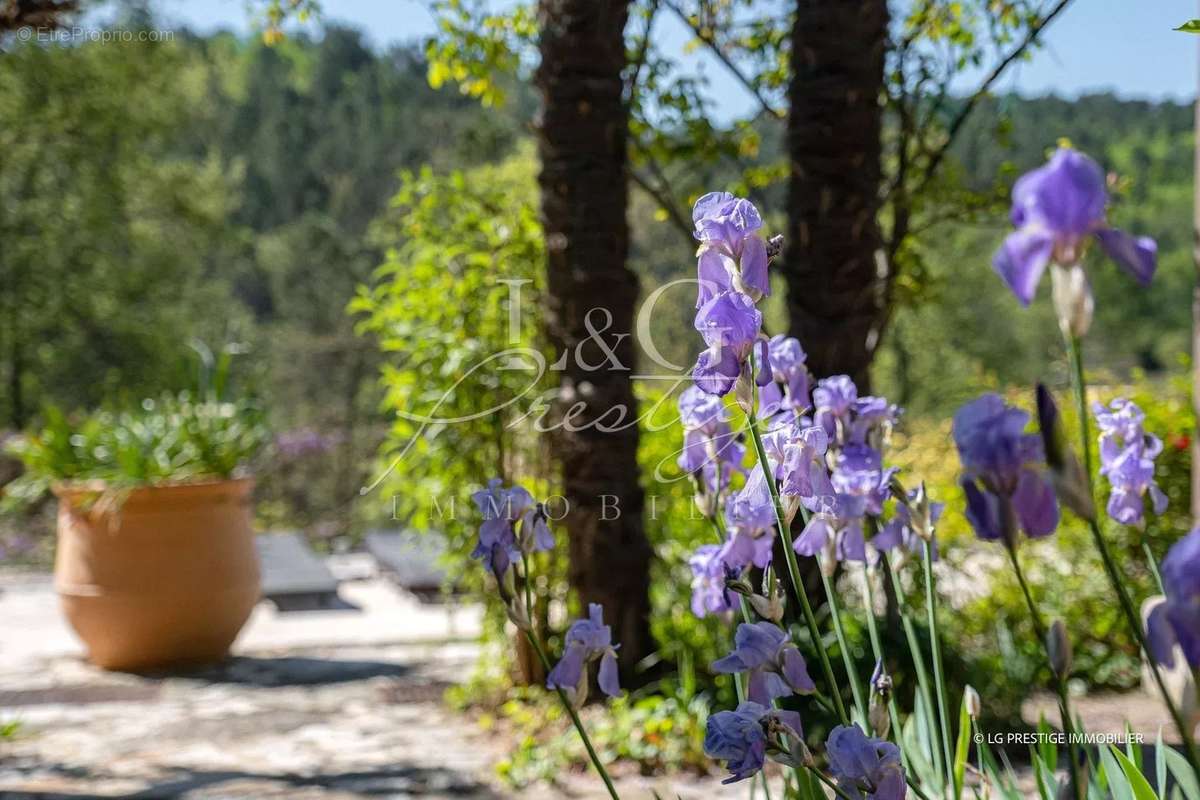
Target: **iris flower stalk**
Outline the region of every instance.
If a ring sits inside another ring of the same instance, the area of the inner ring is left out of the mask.
[[[824,675],[829,686],[837,714],[843,724],[849,724],[849,719],[844,706],[827,652],[820,645],[822,638],[813,610],[801,583],[796,555],[790,543],[789,527],[782,509],[777,484],[768,463],[767,456],[759,428],[756,410],[758,406],[757,387],[755,387],[755,396],[745,411],[748,426],[759,466],[763,473],[771,497],[774,514],[780,534],[785,538],[783,549],[793,592],[802,610],[814,647],[817,651]],[[833,600],[827,585],[827,601],[832,604]],[[802,508],[801,512],[807,520],[807,512]]]
[[[893,586],[894,594],[898,601],[898,609],[910,654],[916,674],[927,725],[935,740],[940,740],[942,733],[934,717],[935,709],[927,668],[914,623],[911,617],[897,571],[897,564],[890,553],[886,553],[886,571]],[[934,741],[930,755],[936,775],[942,775],[945,768],[942,759],[942,751],[938,741]]]
[[[940,646],[940,637],[937,621],[935,600],[936,596],[936,585],[932,567],[933,555],[931,542],[923,537],[922,544],[922,563],[925,581],[927,622],[930,634],[931,661],[933,669],[940,734],[939,738],[942,746],[942,756],[947,773],[948,786],[953,784],[953,759],[950,742],[951,731],[948,713],[948,697],[945,686],[944,672]]]
[[[863,598],[865,607],[869,638],[873,655],[877,664],[877,671],[882,668],[884,661],[882,643],[878,629],[874,611],[875,606],[872,579],[873,568],[868,561],[862,573]],[[900,745],[901,729],[899,714],[895,699],[894,694],[889,692],[887,700],[887,709],[892,736]],[[903,764],[907,771],[910,763],[907,755],[901,746],[901,756]]]
[[[1122,612],[1139,648],[1149,662],[1156,684],[1184,745],[1184,753],[1193,769],[1200,775],[1200,756],[1191,730],[1165,683],[1158,665],[1153,658],[1142,630],[1140,618],[1125,586],[1124,578],[1107,544],[1096,515],[1092,514],[1086,521],[1110,583],[1117,595]],[[1089,418],[1086,396],[1087,388],[1083,366],[1081,337],[1064,330],[1063,337],[1069,360],[1072,385],[1076,402],[1079,432],[1087,489],[1094,500],[1095,492]]]
[[[842,622],[840,609],[837,599],[837,593],[832,582],[832,569],[827,569],[823,562],[819,570],[830,613],[831,621],[843,660],[856,710],[862,725],[868,724],[867,706],[860,678],[850,650]],[[819,561],[829,556],[817,555]]]
[[[578,733],[590,760],[603,782],[612,800],[620,799],[612,780],[599,757],[573,704],[563,688],[555,686],[555,691]],[[530,626],[524,629],[525,636],[535,651],[547,674],[550,674],[553,668],[543,647]],[[526,607],[529,608],[531,579],[529,555],[523,553],[522,562],[525,578]]]
[[[820,646],[821,636],[814,612],[800,581],[798,562],[793,548],[785,541],[783,549],[793,592],[800,605],[812,640],[817,651],[825,678],[830,687],[834,709],[843,725],[850,725],[850,720],[843,703],[827,652]],[[744,409],[756,456],[770,493],[777,526],[781,534],[788,538],[790,529],[783,511],[777,484],[769,466],[756,412],[758,401],[756,387],[753,398],[748,408]],[[831,616],[835,616],[837,607],[836,596],[828,579],[822,569],[823,583],[827,603],[831,610]],[[846,798],[846,793],[817,769],[809,770],[840,797]],[[907,784],[921,800],[929,800],[925,794],[911,777],[906,775]],[[849,652],[839,624],[835,629],[843,654]],[[807,523],[810,517],[809,511],[801,505],[799,512]],[[866,708],[862,706],[861,715],[866,723]],[[855,674],[851,670],[849,678]]]
[[[1006,538],[1005,547],[1034,625],[1035,631],[1044,648],[1055,679],[1055,687],[1058,698],[1063,729],[1068,738],[1069,760],[1071,778],[1076,798],[1082,800],[1086,797],[1087,787],[1080,773],[1080,750],[1074,734],[1074,723],[1071,715],[1066,672],[1056,666],[1056,657],[1049,644],[1049,631],[1036,605],[1020,564],[1015,541]]]
[[[993,260],[994,268],[1024,306],[1030,304],[1041,274],[1049,264],[1056,280],[1054,301],[1068,357],[1076,402],[1087,494],[1093,506],[1096,492],[1092,476],[1091,440],[1081,345],[1092,318],[1092,296],[1081,264],[1089,242],[1094,239],[1108,256],[1144,286],[1149,284],[1157,267],[1157,244],[1147,237],[1134,237],[1110,227],[1107,221],[1108,198],[1103,170],[1091,158],[1068,147],[1060,147],[1045,165],[1026,174],[1013,187],[1012,221],[1017,230],[1008,236]],[[1096,513],[1084,515],[1125,619],[1144,655],[1151,658],[1139,619],[1120,571],[1106,543]],[[1157,665],[1150,658],[1153,675],[1183,741],[1190,765],[1200,773],[1200,760],[1192,734],[1167,689]]]
[[[711,514],[706,514],[715,532],[718,545],[723,544],[726,538],[726,532],[721,521],[721,507],[718,493],[713,506]],[[735,691],[739,706],[746,700],[746,686],[741,673],[734,673],[732,677],[735,685]],[[747,623],[751,623],[753,619],[748,601],[745,596],[739,595],[739,606],[743,620]],[[771,794],[766,773],[760,773],[761,785],[765,800],[771,800]],[[717,487],[721,486],[721,466],[719,462],[715,465]]]
[[[548,677],[555,673],[532,622],[532,587],[531,554],[554,548],[554,540],[548,525],[543,504],[535,502],[529,492],[517,484],[507,489],[500,478],[492,478],[484,488],[471,496],[483,518],[479,531],[479,542],[472,556],[483,560],[485,566],[495,577],[498,589],[509,617],[523,633],[538,657]],[[594,748],[571,699],[560,685],[554,685],[559,699],[576,729],[592,763],[605,785],[612,800],[620,800],[612,781]],[[515,573],[514,562],[518,557],[522,567],[523,599],[514,592]],[[605,685],[603,664],[601,686]],[[611,655],[611,642],[607,646]]]

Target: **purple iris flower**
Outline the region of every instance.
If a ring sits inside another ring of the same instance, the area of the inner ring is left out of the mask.
[[[715,672],[727,674],[748,673],[747,700],[768,706],[773,700],[793,694],[809,694],[816,690],[815,684],[808,673],[805,660],[786,632],[773,623],[764,621],[756,623],[741,623],[735,634],[735,648],[730,654],[710,665]]]
[[[805,363],[807,357],[797,339],[780,334],[772,337],[768,343],[768,360],[773,380],[760,391],[760,418],[767,419],[782,411],[789,411],[797,415],[807,410],[811,404],[810,390],[811,376]]]
[[[867,558],[863,528],[862,504],[851,496],[837,494],[831,502],[825,502],[811,517],[805,527],[793,543],[793,549],[798,554],[811,557],[826,553],[838,561],[852,561],[865,562]]]
[[[726,192],[711,192],[698,199],[693,209],[694,235],[700,244],[698,251],[698,271],[699,287],[697,309],[723,291],[730,289],[749,295],[755,300],[770,294],[767,245],[758,232],[762,226],[761,218],[753,203]]]
[[[1152,610],[1147,621],[1147,641],[1151,654],[1156,661],[1168,667],[1174,667],[1174,646],[1179,646],[1187,663],[1194,669],[1200,669],[1200,526],[1171,546],[1161,565],[1161,571],[1166,599]]]
[[[850,443],[845,445],[837,455],[831,481],[835,490],[846,497],[846,508],[857,517],[867,513],[878,516],[883,513],[883,505],[890,495],[890,482],[897,468],[882,468],[882,457],[878,451],[868,445],[859,443]],[[861,504],[861,513],[857,510]]]
[[[743,531],[757,535],[759,532],[772,530],[776,522],[773,500],[762,469],[757,469],[750,473],[744,486],[732,496],[726,506],[726,521],[731,529]]]
[[[813,422],[825,430],[831,442],[839,446],[846,443],[870,443],[872,433],[894,424],[900,412],[898,408],[883,398],[868,396],[859,397],[857,388],[852,379],[845,375],[836,375],[819,381],[812,395],[814,411]]]
[[[797,425],[793,429],[788,441],[779,473],[779,491],[783,497],[800,497],[810,509],[814,510],[823,503],[830,503],[835,491],[829,477],[826,462],[828,440],[824,430],[817,426],[801,427]]]
[[[1108,226],[1106,219],[1108,199],[1103,170],[1089,157],[1068,147],[1060,147],[1045,165],[1025,174],[1014,184],[1011,219],[1017,230],[1008,236],[993,258],[993,267],[1024,306],[1030,304],[1042,274],[1050,261],[1068,268],[1080,262],[1089,237],[1095,237],[1108,255],[1144,286],[1150,283],[1156,268],[1157,244],[1149,237],[1134,237]]]
[[[775,536],[772,527],[774,523],[773,518],[760,529],[751,525],[732,526],[728,539],[721,545],[702,545],[688,561],[693,573],[691,608],[696,617],[703,617],[711,613],[720,613],[733,609],[737,603],[735,594],[726,588],[726,580],[740,578],[751,565],[764,570],[771,562]]]
[[[586,666],[588,662],[599,659],[598,685],[605,694],[613,698],[620,693],[616,655],[616,646],[612,645],[611,628],[603,624],[602,607],[594,603],[589,605],[589,618],[575,621],[566,632],[564,653],[560,661],[550,672],[547,679],[547,688],[564,690],[573,701],[586,693]]]
[[[894,743],[867,736],[858,725],[849,726],[837,726],[831,733],[826,744],[826,748],[830,771],[841,789],[854,800],[902,800],[908,792],[899,749]]]
[[[707,719],[704,752],[711,757],[725,761],[731,773],[722,783],[729,784],[751,777],[760,771],[764,765],[769,743],[779,745],[778,735],[783,734],[799,740],[803,735],[799,713],[774,709],[751,701],[740,703],[735,711],[723,711],[712,715]]]
[[[1112,489],[1107,507],[1108,515],[1123,525],[1136,525],[1142,521],[1144,509],[1143,495],[1149,493],[1155,514],[1163,514],[1168,504],[1168,499],[1154,480],[1154,460],[1163,449],[1161,439],[1144,431],[1144,413],[1135,403],[1118,397],[1106,408],[1099,403],[1093,404],[1093,412],[1100,430],[1100,472],[1108,478]]]
[[[879,452],[866,444],[848,443],[836,454],[835,467],[826,485],[833,495],[822,493],[806,505],[815,512],[793,544],[793,548],[798,554],[813,557],[825,552],[840,562],[846,560],[865,562],[867,558],[864,524],[865,515],[882,515],[884,503],[890,495],[890,480],[897,470],[893,468],[884,469]]]
[[[1043,447],[1039,435],[1023,433],[1031,417],[1027,412],[1007,405],[996,394],[985,394],[960,408],[954,417],[953,434],[963,468],[960,482],[966,494],[968,519],[981,539],[1013,542],[1018,524],[1028,536],[1036,538],[1047,536],[1057,529],[1059,510],[1053,487],[1045,473]]]
[[[747,295],[728,289],[707,301],[697,312],[695,326],[709,347],[701,353],[693,369],[693,377],[697,386],[709,394],[723,396],[732,389],[757,341],[761,342],[759,361],[765,363],[766,341],[758,339],[762,318],[753,301]]]
[[[688,561],[693,574],[691,608],[696,617],[702,618],[710,614],[719,614],[734,609],[738,602],[736,593],[726,588],[726,579],[740,576],[741,569],[732,569],[725,559],[725,546],[712,544],[700,546]]]
[[[744,446],[738,441],[737,434],[730,428],[728,412],[720,397],[707,393],[693,385],[682,391],[679,400],[680,419],[684,429],[684,447],[678,459],[679,468],[690,474],[703,471],[709,491],[717,492],[721,487],[715,486],[717,469],[721,469],[721,485],[728,484],[730,475],[734,471],[743,472]]]
[[[838,375],[819,380],[813,392],[814,423],[823,428],[831,441],[842,441],[841,431],[849,426],[850,413],[857,398],[857,387],[848,375]]]
[[[554,540],[548,526],[543,506],[535,502],[531,494],[520,485],[505,489],[500,478],[492,478],[484,489],[474,493],[472,497],[484,519],[479,530],[479,540],[471,556],[484,560],[490,570],[498,576],[503,575],[512,561],[519,560],[522,553],[553,550]]]
[[[921,553],[923,549],[923,540],[912,526],[911,511],[908,504],[897,502],[893,516],[871,540],[872,547],[881,552],[897,549],[911,553]],[[929,506],[931,523],[937,524],[944,512],[945,504],[940,502],[932,502]],[[931,541],[931,554],[934,560],[938,559],[936,538]],[[911,503],[918,498],[918,490],[909,490],[908,496]]]

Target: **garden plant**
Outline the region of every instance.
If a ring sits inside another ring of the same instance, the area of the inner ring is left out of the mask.
[[[772,291],[768,272],[782,240],[767,235],[755,204],[723,191],[703,195],[693,209],[697,255],[696,329],[705,345],[677,402],[684,434],[677,465],[692,481],[696,506],[711,528],[713,538],[690,556],[693,614],[728,621],[730,648],[710,669],[734,678],[738,705],[708,715],[704,750],[730,771],[725,783],[746,781],[770,798],[765,764],[781,764],[786,797],[901,798],[1023,796],[1013,767],[983,726],[987,698],[968,686],[960,697],[950,694],[939,626],[937,574],[939,524],[947,514],[964,514],[983,548],[999,548],[1011,569],[1043,651],[1047,687],[1058,700],[1060,735],[1043,722],[1030,757],[1040,797],[1200,798],[1200,759],[1193,736],[1194,712],[1169,690],[1163,671],[1185,663],[1200,678],[1200,528],[1179,539],[1159,558],[1147,542],[1142,550],[1163,594],[1143,623],[1123,565],[1109,543],[1115,525],[1140,530],[1169,503],[1155,480],[1155,460],[1164,446],[1131,399],[1090,395],[1081,357],[1094,306],[1085,264],[1098,249],[1142,286],[1150,283],[1156,267],[1157,244],[1110,227],[1104,173],[1096,162],[1062,142],[1046,163],[1017,180],[1012,193],[1012,231],[994,254],[993,269],[1023,305],[1030,305],[1043,272],[1051,270],[1052,301],[1072,369],[1077,435],[1069,435],[1052,392],[1040,383],[1029,395],[1032,413],[988,392],[956,411],[951,430],[960,461],[959,495],[932,498],[922,478],[889,465],[888,449],[902,410],[882,397],[861,394],[848,375],[811,379],[801,341],[764,332],[759,302]],[[1073,632],[1062,619],[1048,618],[1027,575],[1024,542],[1054,536],[1066,512],[1086,523],[1122,620],[1140,649],[1169,719],[1150,753],[1089,735],[1072,706]],[[521,487],[494,479],[473,497],[483,518],[475,555],[491,574],[510,621],[528,638],[611,797],[618,791],[578,712],[590,693],[589,664],[598,663],[598,686],[605,695],[619,696],[615,640],[597,604],[568,629],[556,667],[529,616],[537,553],[555,548],[546,508]],[[908,653],[887,652],[874,610],[886,589],[893,591]],[[846,636],[861,609],[876,667],[868,677],[855,662]],[[833,716],[837,722],[822,743],[808,740],[803,720],[808,713]],[[891,672],[898,662],[912,665],[916,685],[900,692]],[[820,578],[815,601],[805,588],[804,569],[812,564]],[[916,633],[921,624],[929,629],[927,645]]]

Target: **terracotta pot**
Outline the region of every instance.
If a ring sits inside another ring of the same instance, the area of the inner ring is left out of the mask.
[[[224,657],[260,597],[260,577],[252,530],[251,479],[154,486],[135,489],[113,501],[98,497],[96,485],[65,485],[54,488],[59,499],[56,586],[66,618],[87,647],[90,661],[103,668],[129,670],[214,661]]]

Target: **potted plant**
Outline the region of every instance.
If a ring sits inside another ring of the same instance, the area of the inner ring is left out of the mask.
[[[224,402],[179,394],[144,401],[136,412],[101,411],[73,421],[57,410],[48,410],[44,430],[21,438],[9,448],[24,464],[25,472],[8,493],[30,497],[50,489],[59,500],[55,581],[66,618],[85,644],[91,661],[104,668],[130,670],[218,660],[226,654],[260,596],[260,578],[253,538],[250,463],[267,439],[261,411],[252,402]]]

